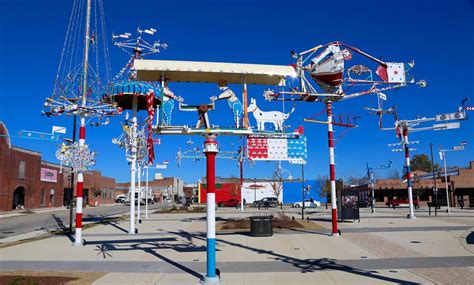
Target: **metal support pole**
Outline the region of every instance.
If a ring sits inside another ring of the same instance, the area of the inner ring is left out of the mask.
[[[256,183],[256,178],[254,178],[254,186],[253,184],[254,192],[254,202],[257,201],[256,196],[256,188],[257,190]]]
[[[148,213],[148,204],[149,186],[149,181],[148,183],[149,177],[149,168],[148,166],[144,166],[146,167],[146,178],[145,195],[145,218],[147,219],[149,218]]]
[[[332,121],[332,101],[326,101],[327,124],[328,126],[328,138],[329,156],[330,176],[331,196],[332,218],[332,236],[339,236],[337,221],[337,211],[336,190],[335,169],[334,146],[333,130]]]
[[[245,77],[243,79],[243,105],[244,117],[243,121],[244,124],[244,128],[247,129],[249,128],[248,111],[248,100],[247,85]]]
[[[433,151],[432,144],[430,141],[431,162],[432,166],[433,184],[433,189],[435,197],[435,216],[437,216],[438,203],[437,186],[435,174],[434,163]]]
[[[71,195],[69,203],[70,210],[69,221],[69,231],[72,235],[73,229],[73,221],[74,201],[74,173],[72,170],[71,172],[70,186],[71,188]],[[76,141],[76,133],[77,121],[77,117],[78,116],[74,115],[73,120],[73,129],[72,140],[74,144]]]
[[[84,56],[83,78],[82,95],[81,101],[82,107],[86,107],[87,87],[88,58],[89,49],[89,45],[90,37],[89,39],[90,27],[91,4],[91,0],[87,0],[86,21]],[[83,175],[82,171],[77,174],[77,194],[76,217],[76,224],[75,239],[74,246],[82,246],[82,225],[83,191]],[[85,142],[85,119],[84,114],[80,114],[80,119],[79,147],[84,146]]]
[[[137,157],[137,140],[136,136],[137,132],[137,118],[138,100],[137,96],[133,96],[132,107],[133,111],[132,124],[131,134],[130,136],[132,141],[131,152],[132,158],[130,172],[130,177],[131,177],[130,181],[131,186],[130,191],[130,217],[129,234],[135,234],[137,231],[135,227],[135,195],[136,185],[135,185]]]
[[[411,219],[415,219],[413,199],[412,187],[411,174],[410,158],[408,142],[408,129],[404,127],[403,132],[403,144],[405,152],[405,159],[407,184],[408,193],[409,205],[409,213],[408,218]]]
[[[374,174],[372,169],[370,168],[368,163],[366,163],[367,167],[367,172],[370,185],[371,195],[371,209],[372,213],[375,213],[375,208],[374,183]]]
[[[244,203],[243,190],[243,158],[241,157],[239,158],[240,176],[240,185],[241,203],[241,211],[243,212],[245,207]]]
[[[137,192],[138,192],[137,211],[137,220],[138,224],[141,224],[142,220],[141,219],[141,203],[142,197],[141,199],[142,193],[141,182],[142,168],[140,162],[138,165],[138,187]],[[138,229],[138,226],[137,227]]]
[[[216,275],[216,248],[215,225],[215,158],[218,152],[218,145],[214,134],[208,134],[204,143],[204,151],[206,158],[207,201],[207,273],[204,279],[204,284],[218,284],[219,279]]]
[[[447,179],[447,166],[446,157],[446,153],[445,151],[441,151],[443,160],[444,162],[444,167],[445,185],[446,190],[447,204],[447,212],[450,213],[450,200],[449,189]]]
[[[77,176],[77,194],[76,217],[76,222],[75,239],[74,246],[82,246],[82,223],[83,201],[83,173],[79,172]],[[85,118],[81,116],[80,119],[79,142],[79,147],[84,146],[85,142]]]
[[[302,178],[302,213],[301,211],[302,220],[304,220],[305,201],[305,186],[304,169],[304,164],[301,164]]]
[[[375,196],[375,192],[374,177],[373,172],[371,172],[371,190],[372,194],[371,192],[372,198],[372,213],[375,213],[375,203],[376,201]]]

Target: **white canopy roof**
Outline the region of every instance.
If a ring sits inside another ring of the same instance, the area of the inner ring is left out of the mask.
[[[292,66],[254,64],[211,62],[185,61],[157,60],[135,60],[134,67],[136,69],[138,80],[145,81],[159,81],[163,75],[168,82],[196,82],[217,83],[224,80],[228,83],[243,83],[244,77],[247,84],[278,85],[286,77],[296,77],[296,72]]]

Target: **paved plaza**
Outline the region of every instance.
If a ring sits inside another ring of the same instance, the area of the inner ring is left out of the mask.
[[[221,284],[368,284],[391,283],[416,284],[471,284],[474,279],[474,246],[469,235],[474,227],[474,210],[455,210],[450,214],[439,212],[437,216],[429,216],[426,210],[418,210],[416,220],[406,220],[406,209],[377,208],[375,214],[370,213],[370,209],[362,209],[361,221],[340,223],[342,237],[330,237],[330,214],[323,208],[306,212],[308,219],[322,226],[321,230],[303,229],[288,229],[276,231],[272,237],[250,237],[247,232],[231,231],[217,231],[217,267],[221,270]],[[100,272],[93,284],[198,284],[206,269],[206,233],[205,213],[168,214],[156,213],[139,225],[139,235],[127,234],[128,220],[100,224],[84,231],[85,247],[72,247],[71,237],[59,235],[11,246],[4,246],[0,251],[1,262],[0,267],[3,272],[21,271],[60,272]],[[276,215],[282,210],[272,209],[267,211],[248,208],[245,213],[232,209],[218,209],[217,216],[219,220],[271,213]],[[301,219],[297,209],[284,208],[285,215]]]

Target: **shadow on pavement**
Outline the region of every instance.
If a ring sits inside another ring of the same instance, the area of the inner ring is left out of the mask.
[[[71,232],[70,232],[68,227],[66,227],[60,218],[54,214],[52,214],[52,216],[56,222],[58,226],[63,232],[64,235],[72,242],[74,242],[74,237],[73,237]]]
[[[319,271],[322,270],[336,270],[358,275],[383,281],[401,284],[420,284],[418,283],[409,281],[385,276],[376,275],[375,272],[360,269],[337,263],[337,260],[328,258],[312,259],[301,259],[280,254],[273,251],[255,248],[245,245],[224,240],[217,238],[216,241],[229,245],[239,247],[262,254],[272,255],[275,260],[290,264],[300,269],[302,273]],[[168,233],[189,238],[190,234],[183,231],[176,232],[168,231]],[[205,233],[196,234],[191,237],[202,240],[206,240]]]
[[[124,228],[120,227],[116,221],[107,219],[104,219],[100,222],[105,225],[109,225],[125,233],[128,233],[128,230]]]
[[[166,242],[178,241],[175,237],[169,238],[164,238],[136,239],[116,240],[88,241],[85,245],[97,245],[94,250],[98,252],[97,255],[102,255],[104,259],[112,256],[111,252],[116,251],[143,251],[154,256],[203,281],[203,275],[166,257],[156,252],[159,250],[166,249],[171,249],[181,253],[188,252],[206,252],[206,246],[195,246],[190,235],[189,238],[183,234],[184,238],[188,240],[186,243],[179,244],[163,243]]]

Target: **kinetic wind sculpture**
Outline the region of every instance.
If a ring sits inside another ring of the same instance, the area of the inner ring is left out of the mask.
[[[62,166],[65,165],[72,168],[72,171],[78,173],[82,173],[86,171],[91,167],[95,165],[95,160],[96,152],[89,150],[88,145],[84,145],[81,148],[77,142],[73,143],[68,141],[61,144],[61,148],[56,151],[56,158],[60,161],[61,169],[62,171]]]
[[[167,48],[166,44],[157,41],[152,44],[148,43],[144,38],[145,34],[152,35],[156,33],[156,29],[137,29],[137,37],[131,38],[131,33],[126,33],[118,35],[113,35],[114,44],[126,52],[131,58],[125,66],[114,79],[114,83],[112,84],[104,97],[108,98],[123,109],[133,110],[132,120],[129,126],[129,140],[128,145],[130,161],[131,185],[130,195],[131,199],[130,208],[130,221],[129,234],[136,234],[138,230],[135,226],[135,199],[136,187],[135,182],[137,166],[145,157],[143,150],[147,151],[148,157],[148,164],[152,164],[154,159],[154,151],[152,133],[152,127],[156,108],[163,103],[164,88],[153,82],[142,82],[137,80],[135,69],[135,61],[141,59],[143,55],[158,53],[163,48]],[[141,110],[146,110],[148,115],[146,119],[147,133],[147,137],[145,141],[145,148],[142,144],[143,142],[141,132],[138,131],[137,118],[137,112]],[[155,94],[161,94],[157,98]]]
[[[248,117],[247,84],[274,85],[284,84],[286,77],[295,76],[296,74],[293,68],[289,66],[266,65],[233,63],[159,60],[135,60],[134,65],[138,80],[151,81],[156,80],[171,83],[181,82],[188,83],[219,83],[221,94],[210,97],[210,103],[191,105],[180,103],[180,110],[198,112],[198,122],[195,126],[183,125],[172,125],[160,120],[154,128],[155,133],[161,135],[198,135],[206,137],[203,151],[206,157],[206,174],[208,187],[207,192],[207,206],[208,210],[207,221],[207,249],[208,253],[206,283],[215,283],[219,280],[216,275],[215,250],[215,161],[219,149],[216,139],[216,135],[239,136],[254,135],[265,136],[269,138],[281,137],[283,139],[290,137],[298,137],[300,133],[285,133],[280,131],[266,132],[250,128]],[[232,112],[233,126],[225,127],[213,124],[209,119],[208,111],[214,109],[219,100],[226,100]],[[226,84],[242,84],[242,97],[241,101],[234,92],[228,88]],[[242,154],[238,160],[241,166],[243,159]],[[159,114],[163,112],[163,106],[160,106]],[[178,157],[178,161],[183,157],[182,152]],[[282,121],[278,126],[283,130]]]
[[[77,172],[77,200],[75,240],[74,245],[82,245],[82,215],[83,193],[83,172],[93,165],[94,159],[94,154],[85,143],[85,132],[86,120],[98,120],[91,125],[101,125],[102,120],[108,121],[108,117],[120,114],[121,110],[112,102],[102,97],[104,88],[107,84],[110,77],[110,65],[106,35],[104,11],[102,0],[74,0],[72,10],[60,59],[52,96],[46,99],[42,113],[48,117],[63,115],[78,116],[80,120],[79,144],[63,145],[58,156],[62,159],[62,163],[73,167],[73,170]],[[91,26],[91,18],[94,19]]]
[[[397,138],[400,140],[400,143],[390,144],[387,146],[392,146],[401,145],[405,154],[405,166],[404,168],[407,182],[409,206],[409,213],[408,218],[413,219],[415,218],[413,199],[410,159],[410,148],[410,144],[419,143],[418,141],[410,142],[408,138],[409,133],[423,131],[432,130],[436,131],[460,128],[460,122],[449,122],[452,121],[468,120],[464,110],[459,111],[454,113],[440,114],[430,118],[424,117],[411,120],[404,120],[400,119],[394,107],[392,109],[391,113],[394,117],[395,121],[395,126],[390,128],[384,127],[379,128],[382,130],[395,130]],[[427,127],[419,126],[423,123],[438,122],[438,123]]]
[[[406,63],[386,62],[378,59],[354,47],[337,41],[317,46],[300,53],[292,52],[292,56],[297,60],[293,66],[297,74],[299,86],[276,92],[268,90],[263,93],[266,100],[324,102],[326,106],[326,110],[328,131],[329,163],[331,187],[332,215],[332,236],[338,236],[337,219],[334,143],[333,126],[332,102],[351,99],[361,96],[403,87],[409,84],[417,84],[422,87],[427,86],[425,81],[416,82],[409,72],[414,67],[414,62]],[[365,64],[357,63],[347,68],[346,62],[356,60],[356,54],[367,60]],[[306,74],[315,82],[316,86],[308,80]]]

